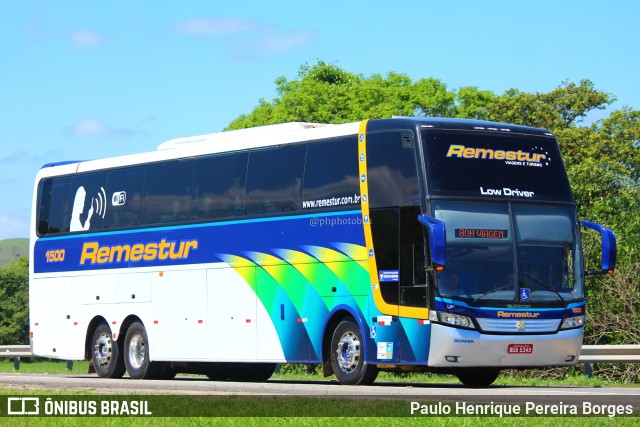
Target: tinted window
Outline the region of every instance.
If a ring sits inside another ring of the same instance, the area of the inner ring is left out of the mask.
[[[551,137],[489,134],[474,134],[455,132],[441,132],[424,130],[423,135],[428,177],[428,189],[431,194],[442,195],[481,197],[490,199],[499,198],[515,198],[521,200],[539,200],[572,201],[571,191],[556,141]]]
[[[399,219],[399,209],[395,208],[388,208],[386,209],[378,209],[371,211],[371,226],[376,256],[376,262],[378,271],[399,271],[399,235],[398,231]],[[397,280],[380,281],[380,289],[383,299],[390,304],[398,305],[399,301],[399,284]]]
[[[415,162],[413,138],[409,134],[395,133],[385,133],[371,134],[367,136],[367,164],[371,207],[411,206],[419,204],[419,190]]]
[[[295,211],[301,209],[301,202],[300,195],[305,156],[306,145],[297,146],[250,152],[245,209],[246,215]]]
[[[107,197],[109,201],[108,209],[103,222],[106,228],[137,226],[141,224],[142,210],[142,202],[143,190],[145,179],[145,166],[140,166],[113,170],[108,173],[108,180]]]
[[[42,181],[39,187],[39,210],[38,233],[42,235],[69,231],[70,215],[69,199],[70,189],[70,179],[66,177],[47,179]]]
[[[238,153],[229,155],[201,158],[196,161],[195,169],[194,190],[192,205],[192,218],[197,219],[208,219],[241,216],[243,212],[246,173],[248,153]]]
[[[107,172],[98,172],[96,173],[88,173],[74,176],[71,181],[71,190],[69,196],[70,216],[69,231],[74,232],[101,229],[107,212],[110,208],[111,201],[108,197],[106,188],[107,184]]]
[[[357,141],[354,137],[349,139],[314,144],[310,144],[307,150],[307,156],[304,181],[304,186],[302,194],[303,208],[308,209],[313,208],[336,207],[348,205],[359,204],[359,191],[357,151]]]
[[[177,222],[189,220],[191,209],[191,191],[193,184],[194,161],[184,160],[186,161],[175,161],[164,163],[152,164],[147,166],[145,182],[145,191],[143,203],[143,222],[147,224]]]

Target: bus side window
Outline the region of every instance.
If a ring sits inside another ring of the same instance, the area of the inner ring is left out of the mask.
[[[106,195],[107,172],[93,172],[91,173],[85,173],[73,176],[71,180],[71,187],[68,204],[68,213],[69,231],[73,232],[80,231],[97,230],[103,228],[103,219],[110,208],[111,201]]]
[[[38,207],[37,230],[38,235],[45,235],[48,233],[49,223],[49,219],[51,204],[51,195],[52,179],[45,179],[40,181],[38,187]]]
[[[250,153],[247,178],[245,209],[245,215],[267,214],[296,211],[301,209],[301,189],[306,149],[306,145],[288,146],[288,147],[254,151]]]
[[[348,139],[335,140],[327,142],[310,144],[307,151],[302,197],[304,209],[323,208],[338,209],[350,205],[359,205],[359,189],[357,153],[357,141],[355,136]]]
[[[413,144],[408,144],[403,134],[398,132],[376,133],[367,136],[367,163],[369,179],[369,188],[371,208],[409,206],[419,205],[419,192]]]
[[[136,166],[134,167],[123,168],[110,171],[108,176],[107,197],[109,208],[102,225],[106,228],[118,228],[135,226],[140,225],[142,213],[142,200],[143,188],[145,180],[145,166]]]
[[[192,218],[198,220],[243,216],[243,212],[246,175],[247,171],[248,153],[244,152],[226,155],[222,155],[200,158],[196,160],[193,196],[191,214]]]
[[[70,215],[70,208],[68,203],[70,191],[70,179],[66,177],[57,177],[59,178],[48,179],[44,181],[40,188],[41,193],[39,196],[40,204],[38,218],[38,231],[40,235],[55,234],[69,231]]]
[[[155,164],[147,166],[147,171],[145,185],[145,191],[143,199],[143,224],[166,223],[186,221],[190,214],[191,190],[193,185],[194,169],[194,163],[191,159],[164,163]]]

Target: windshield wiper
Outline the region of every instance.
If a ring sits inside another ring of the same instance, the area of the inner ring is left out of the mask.
[[[563,305],[567,305],[564,299],[558,291],[552,286],[546,283],[532,275],[526,272],[524,274],[538,284],[550,291],[556,294],[563,304]]]
[[[472,301],[472,304],[475,304],[477,301],[490,294],[496,292],[509,288],[513,288],[513,284],[508,284],[510,285],[504,285],[493,289],[484,293],[476,298]]]

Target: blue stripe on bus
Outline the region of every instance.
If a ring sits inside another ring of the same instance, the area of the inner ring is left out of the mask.
[[[352,215],[354,214],[361,215],[361,210],[352,210],[348,211],[328,212],[320,212],[312,214],[272,217],[259,218],[236,220],[202,223],[185,224],[173,226],[152,227],[98,232],[76,234],[76,233],[59,236],[49,237],[42,237],[38,240],[47,240],[47,241],[72,239],[76,238],[97,237],[105,235],[117,235],[164,230],[174,230],[221,226],[249,223],[281,221],[287,221],[295,219],[317,218],[324,217],[331,217],[345,215]]]
[[[319,253],[329,253],[327,260],[337,261],[349,258],[349,245],[364,246],[364,233],[361,222],[361,210],[239,220],[202,224],[189,224],[176,226],[106,232],[74,234],[40,239],[34,245],[34,273],[49,273],[123,268],[199,264],[225,262],[225,255],[233,255],[246,258],[250,253],[263,253],[281,259],[280,250],[285,249],[307,253],[317,258]]]

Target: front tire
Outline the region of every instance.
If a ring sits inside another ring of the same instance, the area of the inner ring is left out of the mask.
[[[132,379],[154,379],[160,377],[164,366],[159,363],[151,363],[149,356],[149,342],[146,330],[141,323],[135,322],[128,329],[125,337],[124,352],[124,363],[127,371]]]
[[[488,387],[496,380],[500,373],[500,369],[493,369],[489,368],[483,369],[478,369],[462,368],[455,373],[461,383],[468,387],[481,388]]]
[[[334,373],[341,384],[350,385],[367,385],[373,383],[378,374],[378,367],[366,363],[364,351],[364,343],[362,338],[362,334],[359,327],[353,320],[348,319],[342,321],[334,331],[331,342],[331,362]]]
[[[121,378],[125,372],[125,366],[118,342],[113,339],[109,326],[105,323],[98,326],[95,330],[92,337],[92,362],[95,372],[102,378]]]

